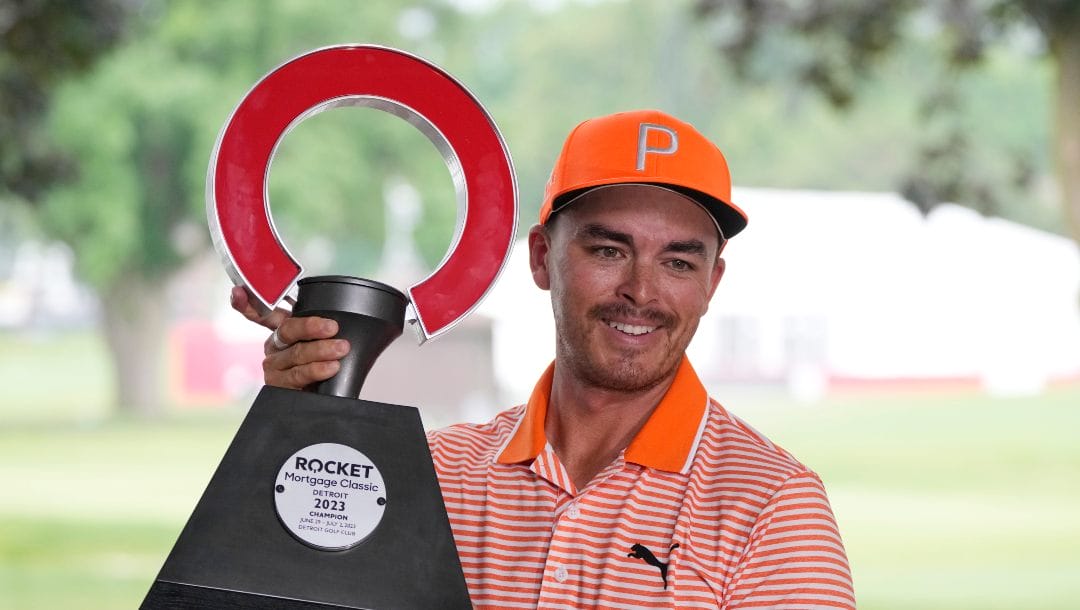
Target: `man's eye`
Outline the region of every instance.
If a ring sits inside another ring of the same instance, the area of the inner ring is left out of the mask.
[[[597,252],[601,257],[608,258],[614,258],[618,256],[620,252],[616,248],[607,246],[597,247]]]
[[[675,259],[670,262],[672,268],[678,271],[688,271],[693,269],[692,265],[686,261],[681,259]]]

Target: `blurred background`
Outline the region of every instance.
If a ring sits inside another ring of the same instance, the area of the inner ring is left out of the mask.
[[[568,131],[584,118],[626,109],[657,107],[695,124],[725,151],[749,226],[727,249],[728,272],[690,350],[696,367],[717,399],[822,474],[851,558],[860,608],[1074,609],[1080,596],[1080,445],[1080,121],[1080,2],[1069,0],[930,0],[925,2],[802,0],[529,0],[304,1],[0,0],[0,482],[0,608],[127,608],[139,604],[260,386],[263,330],[228,309],[229,285],[206,228],[204,191],[209,152],[233,107],[263,74],[306,50],[346,42],[385,44],[422,56],[453,74],[485,104],[510,148],[519,180],[522,237],[535,218],[548,172]],[[303,121],[280,143],[268,180],[275,225],[309,274],[348,273],[407,287],[436,268],[453,236],[456,209],[449,170],[424,136],[400,119],[370,108],[338,108]],[[421,347],[406,333],[376,364],[362,397],[419,406],[427,427],[482,420],[523,400],[553,353],[550,307],[529,277],[521,245],[477,313],[447,335]]]

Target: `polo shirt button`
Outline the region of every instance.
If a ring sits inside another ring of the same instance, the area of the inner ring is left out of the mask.
[[[576,519],[580,516],[580,512],[578,507],[576,503],[570,505],[567,512],[568,516],[572,519]]]
[[[555,578],[557,582],[561,583],[565,581],[568,576],[568,572],[565,567],[558,567],[555,571]]]

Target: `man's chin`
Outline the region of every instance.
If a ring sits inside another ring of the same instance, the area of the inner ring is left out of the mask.
[[[669,371],[658,365],[649,366],[640,363],[622,360],[612,363],[588,367],[585,377],[585,381],[596,387],[612,391],[627,393],[637,393],[647,391],[655,387],[669,378],[673,371]]]
[[[624,393],[637,393],[649,390],[669,379],[677,368],[680,358],[667,362],[672,353],[655,348],[648,349],[608,345],[601,341],[589,340],[577,342],[563,341],[557,361],[582,382],[595,388]],[[561,334],[562,337],[574,336],[570,334]]]

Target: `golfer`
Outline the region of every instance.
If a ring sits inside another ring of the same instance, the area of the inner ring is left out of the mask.
[[[748,224],[745,214],[732,203],[729,168],[721,151],[692,126],[660,111],[623,112],[585,121],[572,130],[552,171],[539,217],[527,236],[534,284],[550,293],[556,330],[555,361],[541,373],[528,402],[502,412],[485,425],[464,424],[429,432],[429,443],[472,600],[477,608],[855,608],[848,562],[823,485],[816,474],[708,396],[685,351],[724,274],[723,248]],[[290,317],[280,310],[261,320],[240,287],[233,291],[233,307],[275,331],[266,344],[265,383],[298,390],[335,374],[348,348],[331,319]]]

